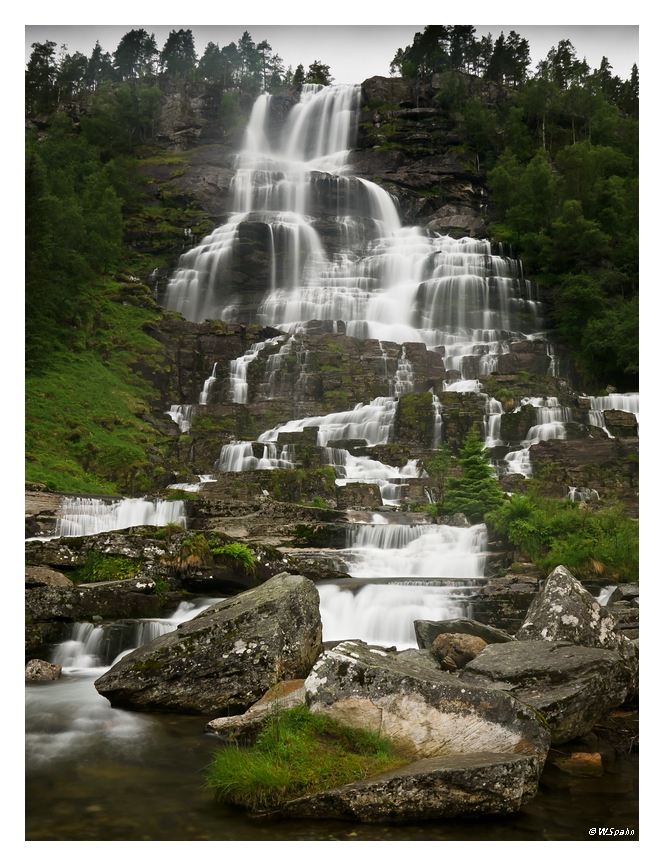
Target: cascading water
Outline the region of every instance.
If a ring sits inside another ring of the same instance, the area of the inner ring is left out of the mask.
[[[176,501],[137,499],[126,499],[111,503],[98,499],[79,497],[65,497],[62,502],[61,513],[56,522],[55,532],[52,537],[71,537],[92,535],[142,525],[164,526],[170,523],[185,525],[184,505],[183,501]]]
[[[292,336],[277,351],[263,352],[265,371],[261,399],[272,399],[287,388],[295,403],[304,402],[308,360],[296,337],[313,323],[327,322],[331,334],[342,328],[347,336],[402,344],[395,377],[387,374],[387,357],[381,341],[388,395],[346,411],[294,419],[262,433],[256,442],[232,442],[222,447],[217,469],[232,472],[295,466],[297,449],[279,444],[279,435],[318,427],[317,442],[335,469],[339,486],[355,480],[379,485],[384,504],[398,505],[406,481],[421,474],[414,460],[399,469],[335,446],[335,440],[362,439],[371,447],[390,442],[398,400],[415,389],[412,366],[405,343],[420,343],[444,356],[447,371],[456,371],[460,379],[443,383],[443,390],[482,393],[478,377],[490,374],[512,342],[532,339],[542,326],[535,286],[524,280],[520,262],[492,252],[489,241],[469,238],[455,239],[401,224],[393,198],[378,185],[352,175],[349,163],[360,108],[360,87],[304,85],[300,100],[275,130],[271,96],[257,98],[236,163],[233,212],[226,223],[182,256],[162,303],[193,321],[215,318],[276,327]],[[359,542],[347,556],[356,582],[388,574],[411,580],[467,579],[460,562],[471,562],[472,580],[480,579],[482,557],[460,542],[468,529],[452,543],[449,528],[431,526],[402,548],[369,547],[372,555],[365,557]],[[234,261],[248,242],[260,250],[264,279],[262,289],[249,292],[235,281]],[[265,347],[258,344],[230,364],[231,402],[247,402],[247,369]],[[500,403],[487,397],[485,435],[490,444],[500,443]],[[441,404],[433,393],[433,446],[441,445],[443,436]],[[388,590],[407,594],[407,586]],[[327,600],[327,629],[332,618]]]
[[[94,625],[90,623],[77,623],[72,626],[70,637],[55,647],[51,655],[51,661],[64,667],[61,680],[50,683],[29,684],[26,690],[26,762],[28,770],[46,766],[54,761],[65,760],[109,746],[118,754],[124,751],[140,753],[141,747],[153,724],[148,716],[111,708],[109,701],[96,691],[93,682],[123,655],[163,634],[176,629],[179,624],[192,618],[221,599],[204,598],[191,602],[183,602],[169,619],[140,620]]]
[[[566,438],[565,424],[572,420],[571,410],[560,405],[558,398],[554,397],[545,398],[530,397],[521,399],[521,404],[516,411],[529,404],[535,408],[537,423],[528,430],[526,439],[521,442],[521,449],[507,453],[504,457],[508,473],[521,474],[527,477],[532,477],[532,468],[529,455],[529,450],[532,445],[542,441]]]

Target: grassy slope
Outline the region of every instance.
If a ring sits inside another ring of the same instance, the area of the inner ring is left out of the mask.
[[[131,305],[122,300],[122,285],[110,281],[96,287],[94,324],[85,337],[85,347],[75,353],[66,349],[52,356],[45,371],[26,377],[26,481],[40,482],[55,490],[80,493],[140,492],[153,486],[146,472],[151,467],[145,456],[146,449],[156,445],[158,437],[153,427],[138,416],[150,412],[150,403],[157,395],[148,383],[132,372],[131,364],[141,356],[158,366],[161,356],[161,345],[142,331],[142,324],[159,317],[158,310]]]

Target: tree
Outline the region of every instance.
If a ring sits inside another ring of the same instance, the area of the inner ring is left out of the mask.
[[[113,62],[111,56],[108,52],[103,52],[98,40],[88,60],[86,72],[86,82],[89,89],[97,91],[104,82],[112,80],[114,73]]]
[[[296,68],[295,72],[293,76],[293,85],[299,88],[301,88],[305,81],[305,75],[303,65],[299,64]]]
[[[426,462],[425,468],[427,473],[432,479],[438,491],[438,498],[436,504],[436,509],[438,513],[445,514],[445,497],[447,490],[447,484],[450,474],[452,463],[451,453],[447,445],[444,445],[437,450],[435,456]]]
[[[329,66],[315,60],[310,65],[306,75],[306,83],[311,83],[315,84],[328,85],[332,84],[334,80],[331,76]]]
[[[140,74],[146,51],[146,47],[155,36],[150,37],[143,28],[129,30],[121,39],[113,55],[113,65],[117,75],[122,80],[136,77]]]
[[[159,56],[160,68],[165,74],[180,77],[185,77],[195,71],[197,58],[194,43],[194,38],[191,29],[186,30],[170,31],[169,35]]]
[[[485,513],[500,506],[504,497],[490,463],[489,455],[475,427],[473,427],[464,440],[458,461],[463,471],[462,478],[450,477],[447,483],[448,492],[444,504],[444,513],[463,513],[474,524],[482,521]]]
[[[56,80],[58,71],[55,61],[56,42],[47,41],[43,43],[33,43],[31,56],[27,65],[25,83],[26,105],[26,113],[30,116],[53,110],[57,102]]]
[[[199,78],[207,82],[213,83],[221,82],[224,74],[224,64],[222,54],[217,43],[208,42],[203,54],[200,59],[197,70]]]
[[[58,100],[71,100],[75,99],[87,90],[87,74],[88,60],[86,56],[80,52],[75,52],[73,56],[66,54],[59,66],[57,77]]]

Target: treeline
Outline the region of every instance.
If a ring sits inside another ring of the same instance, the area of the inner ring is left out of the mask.
[[[477,163],[487,171],[495,224],[490,229],[493,239],[508,243],[524,263],[528,277],[553,288],[553,321],[557,338],[568,346],[585,385],[597,391],[609,384],[622,390],[638,390],[638,142],[639,74],[635,64],[627,80],[614,75],[607,57],[592,71],[568,39],[558,43],[537,66],[533,75],[528,76],[529,44],[515,33],[476,40],[473,27],[431,26],[416,35],[412,45],[396,54],[392,70],[416,78],[441,73],[437,102],[461,121],[467,146],[476,154]],[[501,99],[489,100],[471,95],[468,79],[462,73],[469,73],[510,87]]]
[[[98,40],[89,57],[78,51],[70,55],[65,44],[58,51],[56,42],[33,43],[25,77],[26,115],[31,116],[54,111],[59,104],[76,101],[87,94],[97,92],[106,85],[161,75],[222,85],[228,88],[237,88],[248,95],[255,95],[262,90],[272,91],[284,85],[300,86],[305,83],[332,84],[329,66],[315,60],[305,72],[303,64],[285,69],[282,59],[265,40],[256,44],[247,30],[237,41],[224,46],[209,42],[199,59],[191,29],[172,30],[160,51],[154,35],[141,28],[127,31],[112,54],[103,50]]]

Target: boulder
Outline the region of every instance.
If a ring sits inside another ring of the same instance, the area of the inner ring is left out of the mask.
[[[508,642],[514,640],[506,631],[484,624],[472,619],[461,618],[439,621],[414,620],[414,627],[418,647],[430,649],[435,639],[442,634],[460,634],[473,635],[480,638],[487,644]]]
[[[459,815],[508,814],[517,811],[536,795],[539,772],[537,756],[482,752],[424,759],[402,767],[356,782],[290,801],[274,817],[318,819],[344,819],[370,823],[397,823],[455,817]]]
[[[73,582],[61,573],[46,567],[30,566],[25,566],[25,583],[26,589],[45,586],[72,587],[74,586]]]
[[[302,576],[281,573],[263,584],[208,608],[195,618],[180,625],[177,630],[160,637],[124,657],[95,682],[96,689],[115,706],[143,710],[214,715],[243,713],[278,681],[302,678],[308,674],[321,646],[321,625],[318,593],[313,583]]]
[[[458,676],[458,682],[471,687],[503,689],[544,716],[551,731],[552,744],[560,744],[588,733],[594,725],[622,703],[628,694],[631,674],[616,651],[574,645],[569,642],[541,640],[488,645],[476,658],[469,662]]]
[[[25,671],[25,677],[26,681],[53,681],[59,679],[61,675],[62,669],[61,665],[57,664],[52,664],[46,661],[39,659],[32,659],[27,663]]]
[[[451,633],[438,635],[431,646],[431,653],[438,661],[442,669],[453,672],[461,668],[479,654],[487,644],[482,638],[472,635]]]
[[[265,695],[248,709],[246,713],[240,715],[219,717],[207,723],[206,729],[219,735],[223,740],[246,741],[254,738],[260,731],[264,722],[270,714],[296,707],[305,703],[304,679],[298,679],[279,683],[267,691]]]
[[[523,623],[516,635],[517,641],[568,641],[579,646],[595,647],[617,651],[630,670],[632,690],[637,688],[638,666],[635,648],[630,640],[621,634],[615,617],[592,596],[564,566],[558,566],[548,577],[542,590],[531,603]]]
[[[414,761],[426,758],[486,751],[537,755],[542,764],[548,750],[550,735],[546,725],[536,712],[503,691],[470,687],[449,673],[427,669],[396,653],[357,640],[343,642],[320,656],[305,683],[308,704],[312,712],[321,712],[347,725],[373,731],[393,740],[402,753]]]

